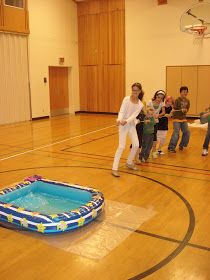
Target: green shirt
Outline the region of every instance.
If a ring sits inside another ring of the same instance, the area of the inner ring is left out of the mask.
[[[155,121],[154,117],[147,118],[146,116],[145,120],[148,120],[149,118],[150,122],[148,123],[144,123],[143,130],[143,134],[147,135],[152,134],[154,133],[154,129]]]

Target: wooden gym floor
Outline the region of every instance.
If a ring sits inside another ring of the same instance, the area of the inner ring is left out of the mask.
[[[139,172],[131,172],[125,168],[125,161],[129,148],[129,144],[121,161],[121,175],[119,179],[111,176],[110,171],[114,154],[118,141],[117,129],[115,125],[116,116],[83,114],[74,116],[62,116],[48,119],[3,126],[0,127],[0,189],[5,187],[21,180],[29,175],[38,174],[47,178],[92,186],[101,190],[104,194],[106,199],[145,208],[152,207],[157,213],[135,231],[131,230],[129,236],[107,255],[103,259],[95,260],[80,256],[52,246],[31,234],[24,234],[20,231],[0,227],[0,280],[14,279],[18,280],[63,279],[79,280],[108,279],[125,279],[176,280],[210,280],[210,162],[209,157],[201,157],[201,150],[205,134],[205,130],[198,128],[191,128],[191,138],[189,147],[185,150],[176,154],[168,154],[165,147],[166,154],[141,166]],[[171,127],[167,140],[171,133]]]

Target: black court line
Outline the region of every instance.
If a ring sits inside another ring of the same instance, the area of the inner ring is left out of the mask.
[[[135,230],[132,228],[125,226],[119,225],[112,223],[109,222],[110,225],[117,227],[134,232],[138,234],[144,235],[155,238],[174,243],[182,243],[182,241],[172,238],[156,234],[145,231],[139,230]],[[210,247],[205,246],[197,244],[187,242],[187,246],[202,250],[209,251],[210,251]],[[95,221],[97,222],[98,220],[96,219]]]
[[[60,150],[61,151],[66,152],[67,150],[67,153],[69,149],[84,145],[89,143],[94,142],[98,140],[102,140],[101,139],[109,137],[118,134],[116,133],[111,133],[113,134],[109,134],[98,138],[95,138],[85,142],[71,146],[68,147]]]
[[[206,169],[191,167],[182,166],[178,165],[166,164],[161,162],[161,166],[162,165],[168,166],[181,168],[185,169],[189,169],[201,171],[208,171],[206,172],[210,171],[210,169]],[[68,151],[68,148],[66,148],[66,152],[68,153],[72,152],[70,153],[78,153],[86,155],[91,155],[101,157],[113,159],[115,157],[111,156],[101,155],[97,154],[93,154],[82,152],[72,151]],[[156,165],[160,165],[160,163],[148,161],[148,163],[154,164]],[[127,159],[124,158],[120,158],[125,160]]]
[[[171,252],[168,256],[163,259],[157,264],[143,272],[142,272],[135,276],[131,278],[128,279],[131,280],[139,280],[144,278],[154,273],[160,269],[165,266],[178,256],[184,249],[187,245],[193,234],[195,226],[195,217],[194,212],[190,204],[181,194],[171,187],[157,180],[148,177],[133,173],[122,171],[122,173],[128,174],[134,176],[147,179],[159,185],[160,185],[170,191],[180,199],[184,204],[188,213],[189,220],[188,227],[188,228],[182,241],[181,240],[176,249]],[[12,170],[8,170],[5,172],[11,172],[25,170],[55,168],[75,168],[96,169],[101,170],[110,171],[109,169],[100,167],[82,166],[67,166],[63,165],[65,166],[43,166]]]
[[[177,243],[181,243],[182,241],[175,239],[159,235],[147,232],[140,230],[135,230],[136,233],[149,236],[152,237],[160,239],[171,242]],[[199,249],[201,250],[210,251],[210,247],[205,246],[201,245],[188,242],[187,245],[188,246]]]
[[[152,166],[142,165],[140,165],[140,167],[139,171],[145,173],[149,173],[157,175],[161,175],[180,178],[180,175],[177,175],[165,173],[150,171],[146,171],[141,169],[141,167],[145,167],[152,168]],[[58,159],[67,160],[71,161],[76,162],[88,163],[98,165],[100,166],[104,166],[104,164],[97,163],[85,161],[79,160],[69,159],[56,156],[48,155],[41,155],[44,157],[49,157]],[[44,151],[37,151],[40,153],[52,153],[62,155],[66,155],[66,156],[71,153],[70,151],[67,155],[65,152],[46,151],[46,150]],[[182,178],[187,179],[193,180],[210,182],[210,180],[206,179],[191,177],[182,176]],[[87,158],[98,160],[101,160],[98,158],[94,157],[94,153],[92,157],[84,157]],[[121,166],[120,164],[120,168],[124,168],[126,164],[122,164]],[[79,157],[83,157],[85,156],[81,156],[77,155]],[[180,170],[176,172],[180,172],[183,170]],[[122,158],[121,159],[125,160],[127,159]],[[198,173],[197,175],[202,175]],[[37,154],[37,156],[41,156],[39,155]],[[110,165],[110,169],[111,171],[111,167]],[[78,154],[77,152],[76,154]],[[79,153],[80,155],[80,152]]]
[[[74,153],[72,154],[76,154],[81,157],[80,154],[84,155],[88,155],[93,157],[92,158],[95,156],[105,158],[106,158],[113,161],[114,156],[107,156],[95,154],[86,153],[82,152],[72,151],[68,151],[68,148],[66,148],[66,152],[65,150],[64,154],[68,153],[69,154]],[[198,171],[203,171],[205,172],[209,170],[201,169],[191,168],[179,166],[167,164],[158,163],[156,162],[148,161],[149,164],[155,164],[159,166],[158,168],[161,168],[161,165],[167,166],[171,166],[176,167],[183,169],[192,169]],[[197,174],[198,175],[210,175],[210,174],[204,174],[198,173],[191,171],[184,171],[184,172]],[[154,167],[151,165],[147,165],[143,164],[145,165],[141,165],[141,166]],[[174,169],[174,171],[181,172],[184,170],[180,170]],[[122,157],[121,160],[125,160],[126,162],[126,160],[127,159]],[[60,153],[62,152],[58,152],[56,153]],[[96,157],[94,158],[97,159]]]
[[[35,151],[34,150],[34,155],[51,158],[59,159],[63,160],[67,160],[80,163],[92,164],[100,166],[104,166],[106,164],[97,163],[86,161],[70,159],[65,158],[56,156],[48,155],[41,155],[37,153],[53,153],[55,154],[68,155],[64,153],[66,152],[61,152],[43,151]],[[139,169],[140,172],[145,173],[153,174],[158,175],[162,175],[167,176],[180,178],[180,175],[177,175],[165,173],[151,171],[147,171],[140,169]],[[199,178],[182,176],[182,178],[187,179],[193,180],[210,182],[210,180],[204,179]],[[122,168],[126,168],[124,163],[123,165],[120,165],[120,172],[123,172]],[[87,157],[89,158],[97,160],[101,160],[100,159],[92,157]],[[147,167],[146,165],[143,165],[142,167]],[[111,167],[110,165],[110,169],[111,171]],[[148,166],[149,167],[151,168],[153,167]],[[140,168],[141,168],[141,165],[140,164]],[[2,173],[1,170],[0,173]],[[80,157],[82,157],[81,155]],[[200,175],[199,173],[198,175]],[[35,153],[36,152],[36,155]],[[181,170],[180,171],[181,173]],[[4,174],[4,171],[3,172]]]

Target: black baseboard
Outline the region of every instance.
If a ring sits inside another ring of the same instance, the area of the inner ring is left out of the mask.
[[[32,118],[32,121],[40,120],[45,119],[49,119],[49,116],[44,116],[40,117]]]
[[[116,115],[119,113],[109,112],[100,112],[86,111],[76,111],[75,114],[101,114],[112,115]]]

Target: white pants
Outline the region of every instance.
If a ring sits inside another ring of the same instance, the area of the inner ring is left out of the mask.
[[[133,161],[135,157],[137,151],[139,147],[139,143],[135,125],[131,124],[127,124],[124,126],[120,125],[119,128],[119,145],[117,150],[115,154],[112,170],[118,170],[119,164],[120,159],[124,149],[125,149],[127,135],[128,133],[132,143],[132,149],[131,147],[130,153],[128,157],[127,162],[129,164],[133,164]]]
[[[169,131],[165,130],[158,130],[157,133],[157,141],[159,142],[161,147],[165,144],[167,133]]]

